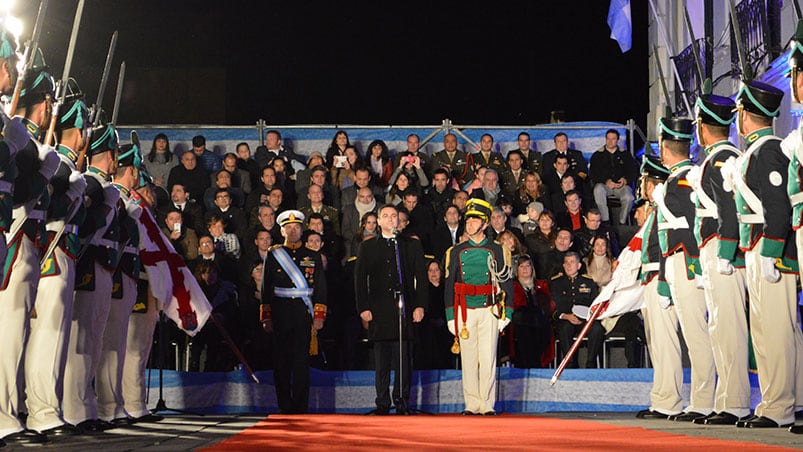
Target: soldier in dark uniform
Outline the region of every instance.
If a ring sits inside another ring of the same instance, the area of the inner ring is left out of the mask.
[[[549,151],[544,154],[542,164],[543,171],[550,171],[554,166],[555,161],[558,155],[566,155],[569,162],[569,171],[578,175],[584,184],[588,176],[588,165],[582,152],[574,149],[569,149],[569,142],[568,137],[564,132],[559,132],[554,137],[555,149]],[[559,187],[549,187],[556,191]],[[581,181],[577,181],[578,188]]]
[[[522,154],[526,163],[525,168],[529,171],[533,171],[541,175],[542,173],[543,154],[539,151],[530,149],[531,141],[529,133],[525,132],[520,132],[517,138],[518,149]]]
[[[471,155],[475,169],[481,167],[489,168],[494,170],[500,175],[508,166],[503,157],[500,153],[494,151],[494,141],[492,136],[486,133],[481,136],[479,151]]]
[[[304,247],[301,240],[304,217],[298,210],[288,210],[281,213],[277,220],[282,229],[282,234],[285,238],[284,244],[273,246],[265,263],[264,271],[260,317],[264,329],[269,333],[273,332],[276,395],[280,412],[284,414],[307,413],[309,397],[309,357],[311,350],[311,337],[323,327],[327,309],[326,301],[327,289],[320,253]]]
[[[93,382],[100,360],[103,333],[111,305],[112,275],[118,264],[118,252],[120,232],[119,219],[117,212],[120,193],[109,181],[110,172],[114,170],[114,155],[118,147],[117,133],[114,127],[101,121],[92,129],[92,139],[87,148],[89,167],[84,173],[87,184],[84,200],[86,208],[86,215],[78,230],[82,243],[76,266],[75,299],[64,384],[63,411],[64,421],[88,431],[102,431],[113,426],[109,423],[98,419],[97,395]]]
[[[470,154],[457,149],[458,142],[456,136],[451,133],[447,133],[444,137],[444,149],[432,155],[430,174],[439,168],[443,168],[447,170],[452,178],[456,181],[459,187],[463,187],[465,183],[470,181],[474,178],[473,163],[473,159]]]
[[[584,327],[586,322],[573,313],[573,306],[577,305],[589,307],[599,293],[599,287],[589,275],[579,273],[583,261],[578,253],[571,251],[565,254],[563,262],[564,272],[552,277],[550,283],[550,290],[556,306],[553,316],[554,323],[563,357],[567,354],[573,343],[573,339]],[[600,321],[594,321],[587,334],[588,338],[586,368],[596,368],[598,359],[601,353],[605,334],[605,330]],[[576,353],[568,367],[573,368],[578,368],[578,357]]]
[[[398,212],[395,206],[388,205],[381,208],[378,213],[379,236],[361,242],[355,266],[355,290],[357,310],[364,324],[368,325],[368,339],[373,342],[375,362],[376,409],[371,413],[380,415],[389,413],[391,398],[389,393],[390,369],[396,370],[393,391],[393,400],[397,414],[408,414],[407,406],[412,373],[409,346],[409,342],[413,337],[411,323],[421,323],[428,303],[427,269],[423,250],[419,240],[396,234],[398,223]],[[399,320],[400,316],[398,303],[400,295],[404,303],[404,321],[401,326],[401,339]],[[401,282],[397,264],[397,251],[401,269]],[[401,361],[403,368],[400,373],[398,368]]]
[[[734,117],[735,103],[729,98],[708,94],[698,98],[696,104],[696,115],[698,142],[705,147],[705,159],[700,166],[690,170],[687,177],[694,188],[697,200],[694,230],[700,252],[700,262],[703,278],[704,294],[709,307],[708,324],[718,378],[716,386],[714,414],[704,419],[696,419],[693,423],[715,425],[732,425],[750,412],[750,389],[748,361],[748,331],[746,313],[746,295],[744,254],[738,249],[739,229],[733,193],[725,190],[720,169],[729,158],[736,158],[741,152],[727,140]]]
[[[722,167],[723,178],[732,180],[740,226],[740,246],[745,252],[747,284],[750,303],[749,322],[759,379],[761,401],[756,407],[752,418],[737,422],[737,427],[781,427],[794,424],[795,410],[803,401],[800,395],[803,390],[803,338],[798,321],[796,278],[798,271],[797,251],[792,226],[792,208],[787,191],[790,160],[781,147],[781,140],[773,135],[772,122],[780,113],[783,91],[761,82],[751,81],[744,84],[737,97],[737,116],[739,133],[745,137],[747,148],[731,167],[731,160]]]
[[[716,377],[714,362],[707,322],[707,311],[700,272],[699,249],[692,229],[696,212],[691,197],[693,190],[686,176],[693,165],[689,157],[689,152],[693,126],[690,119],[662,118],[660,122],[661,132],[661,157],[663,165],[671,171],[665,184],[656,188],[653,194],[657,209],[657,220],[662,255],[660,266],[658,290],[664,304],[672,303],[677,315],[684,339],[688,347],[692,372],[690,402],[684,413],[672,416],[670,420],[691,422],[698,418],[707,416],[713,412]]]

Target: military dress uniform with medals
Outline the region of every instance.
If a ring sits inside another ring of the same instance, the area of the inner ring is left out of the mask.
[[[103,429],[104,425],[98,422],[97,394],[93,383],[102,353],[102,339],[112,302],[111,297],[113,287],[112,276],[118,264],[119,256],[120,224],[117,210],[120,193],[108,180],[109,175],[96,166],[90,166],[84,173],[87,184],[84,200],[87,211],[85,219],[79,227],[79,236],[83,242],[76,266],[74,314],[71,328],[64,387],[63,414],[65,422],[91,430]],[[112,125],[100,123],[93,132],[92,139],[86,154],[93,155],[116,151],[118,146],[117,132]]]
[[[512,265],[510,251],[486,237],[478,243],[468,240],[454,246],[447,251],[445,264],[446,270],[444,291],[447,325],[456,338],[452,353],[460,353],[465,407],[464,414],[495,414],[496,388],[496,357],[499,332],[512,318],[513,280],[504,278],[505,273],[511,271]],[[471,199],[467,203],[465,216],[480,218],[487,224],[490,218],[492,208],[485,200]]]
[[[445,168],[450,173],[450,177],[456,181],[461,188],[465,183],[470,181],[474,178],[473,169],[473,160],[472,155],[458,149],[454,153],[451,158],[445,149],[444,149],[432,155],[431,162],[431,167],[430,174],[434,173],[434,171],[440,168]]]
[[[725,189],[720,169],[728,159],[738,157],[741,151],[725,139],[715,143],[705,143],[705,158],[701,165],[689,171],[688,178],[695,190],[696,200],[696,213],[694,232],[700,252],[703,286],[708,312],[708,326],[717,374],[714,410],[718,414],[697,423],[734,425],[738,419],[748,415],[750,411],[750,392],[748,353],[748,332],[746,312],[746,286],[743,253],[738,249],[739,231],[736,207],[732,191]],[[698,141],[702,142],[702,124],[727,128],[733,123],[735,103],[729,98],[708,94],[696,99]]]
[[[500,186],[502,173],[508,166],[501,154],[493,151],[490,151],[487,156],[481,151],[470,154],[473,160],[474,168],[478,168],[483,167],[495,170],[500,180]]]
[[[112,276],[113,286],[110,309],[103,335],[103,347],[96,375],[95,386],[98,397],[98,415],[101,420],[108,421],[124,419],[128,416],[124,409],[123,390],[122,386],[129,318],[137,298],[137,283],[140,271],[139,244],[139,218],[142,209],[137,201],[138,195],[129,188],[114,181],[112,185],[120,192],[120,201],[118,205],[118,214],[120,229],[118,248],[121,252],[117,267]],[[136,135],[132,133],[132,143],[120,146],[117,159],[117,169],[128,167],[139,168],[143,163]]]
[[[40,126],[27,118],[16,117],[9,121],[27,129],[27,141],[16,153],[3,177],[4,182],[13,182],[12,194],[3,198],[4,204],[10,202],[13,207],[12,220],[5,233],[8,252],[4,264],[3,278],[0,284],[0,331],[2,335],[3,351],[0,355],[0,391],[4,396],[0,401],[0,437],[13,441],[41,442],[40,435],[27,431],[17,416],[20,411],[21,396],[24,386],[22,359],[30,331],[30,321],[39,282],[41,250],[47,208],[50,200],[47,185],[58,167],[59,160],[52,147],[41,144],[38,139],[41,133]],[[51,101],[55,84],[43,64],[36,62],[27,77],[19,105],[29,112],[42,103]],[[20,144],[24,141],[20,135]]]
[[[45,250],[35,306],[37,316],[31,320],[31,332],[25,355],[26,402],[28,410],[27,425],[30,429],[49,434],[60,428],[63,433],[70,430],[61,417],[61,396],[63,392],[63,379],[73,313],[74,290],[76,273],[75,261],[80,249],[78,227],[85,215],[83,200],[86,182],[82,175],[76,168],[77,152],[64,144],[59,144],[56,148],[60,161],[58,168],[50,183],[52,191],[46,226],[47,234],[42,244]],[[88,110],[82,100],[83,95],[73,79],[69,79],[67,96],[64,104],[60,106],[56,131],[60,133],[70,129],[75,133],[81,133],[87,120]]]
[[[672,165],[665,185],[656,187],[653,195],[657,208],[657,220],[662,256],[660,263],[658,291],[660,295],[671,299],[678,318],[684,339],[688,347],[691,366],[691,387],[690,402],[683,415],[675,416],[679,420],[691,421],[695,418],[709,415],[714,410],[714,396],[716,373],[707,322],[707,312],[704,293],[699,287],[700,276],[699,250],[692,229],[695,216],[695,206],[691,199],[692,187],[686,177],[693,164],[688,158]],[[660,121],[662,142],[673,141],[689,144],[692,138],[692,123],[689,119],[663,118]]]
[[[790,160],[780,147],[781,140],[773,134],[772,126],[757,128],[746,136],[747,149],[733,164],[723,166],[723,177],[732,179],[740,225],[740,246],[745,252],[747,282],[750,304],[749,322],[762,399],[755,409],[753,418],[736,424],[741,427],[775,427],[793,424],[795,417],[794,412],[803,402],[797,395],[803,390],[803,338],[798,321],[797,289],[796,284],[798,269],[797,253],[792,226],[792,208],[787,190]],[[760,82],[752,81],[743,85],[736,99],[739,109],[740,133],[745,133],[742,129],[742,110],[768,119],[779,115],[783,92],[772,86]]]
[[[278,406],[282,413],[294,414],[307,412],[309,397],[309,360],[313,319],[326,319],[326,282],[320,253],[306,248],[300,243],[277,245],[271,248],[263,270],[264,274],[260,316],[260,321],[271,320],[273,325],[274,361],[274,374]],[[286,210],[276,220],[283,227],[292,223],[303,224],[304,216],[298,210]]]
[[[644,288],[644,306],[641,311],[644,318],[645,333],[651,360],[653,365],[653,383],[650,393],[650,406],[636,415],[640,418],[665,418],[681,414],[683,400],[681,394],[683,379],[682,352],[679,335],[679,323],[676,309],[665,302],[658,292],[661,249],[658,230],[657,207],[653,202],[644,224],[645,230],[642,241],[641,268],[641,283]],[[658,157],[644,155],[642,166],[642,187],[646,178],[658,183],[667,179],[669,172],[662,164]]]
[[[564,314],[572,314],[574,305],[590,307],[599,292],[599,287],[589,275],[579,273],[572,278],[562,272],[550,278],[550,291],[555,303],[555,310],[552,316],[560,346],[561,356],[566,356],[573,343],[573,338],[577,336],[585,325],[585,322],[575,325],[564,319],[559,318]],[[587,355],[586,368],[597,368],[597,359],[601,354],[605,333],[605,329],[600,321],[594,321],[587,333]],[[568,367],[573,368],[578,368],[576,353]]]

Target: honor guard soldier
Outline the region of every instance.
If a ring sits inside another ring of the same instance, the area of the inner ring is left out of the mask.
[[[684,339],[688,347],[691,366],[691,386],[690,403],[683,414],[671,416],[670,420],[691,422],[695,419],[707,416],[713,412],[716,375],[707,322],[707,312],[704,293],[700,288],[701,282],[698,247],[693,230],[695,206],[691,198],[693,191],[686,175],[693,166],[689,156],[693,125],[691,120],[676,118],[661,118],[659,122],[661,133],[660,147],[662,163],[671,171],[665,184],[654,189],[653,194],[657,210],[657,220],[661,253],[658,290],[664,304],[673,303]]]
[[[798,270],[797,254],[792,226],[792,209],[787,191],[787,184],[790,160],[781,149],[781,140],[773,135],[772,122],[779,113],[783,92],[772,86],[756,81],[743,83],[736,100],[739,134],[745,137],[747,148],[737,160],[730,160],[722,168],[723,178],[732,180],[740,226],[740,246],[745,252],[747,283],[750,304],[749,322],[758,373],[761,402],[756,406],[753,417],[736,423],[737,427],[755,428],[789,426],[795,420],[796,395],[801,389],[798,382],[803,374],[799,369],[803,359],[803,339],[798,321],[796,277]]]
[[[91,131],[91,141],[86,149],[90,165],[84,174],[87,184],[84,200],[86,208],[86,217],[79,227],[79,233],[82,243],[76,266],[75,298],[64,382],[63,412],[64,420],[87,431],[96,432],[111,428],[112,424],[98,419],[98,400],[94,382],[102,352],[102,340],[112,301],[112,276],[117,267],[120,229],[117,211],[120,192],[109,182],[110,172],[115,170],[115,156],[118,146],[117,132],[113,126],[101,120]]]
[[[277,219],[285,239],[284,244],[272,247],[265,264],[264,271],[260,318],[265,331],[274,333],[274,373],[278,405],[281,413],[296,414],[307,412],[309,396],[309,355],[312,350],[311,337],[322,328],[326,315],[326,282],[320,253],[306,248],[301,241],[304,216],[298,210],[288,210],[281,213]]]
[[[682,354],[679,333],[679,323],[676,309],[664,301],[658,292],[661,251],[658,231],[657,212],[653,195],[655,188],[666,181],[670,173],[662,164],[658,157],[645,155],[641,167],[640,190],[640,199],[637,203],[636,220],[644,224],[641,261],[641,284],[644,288],[644,306],[641,311],[644,318],[645,331],[651,360],[653,365],[653,383],[650,393],[650,407],[637,413],[637,418],[650,419],[664,419],[681,414],[683,400],[680,392],[683,384]]]
[[[782,142],[781,146],[785,154],[791,156],[788,179],[788,192],[793,210],[792,217],[792,224],[795,231],[797,249],[803,249],[803,165],[803,125],[803,121],[800,121],[797,128],[788,135]],[[799,20],[797,26],[796,31],[790,43],[791,51],[789,58],[791,91],[795,102],[803,103],[803,20]],[[803,433],[803,426],[797,425],[790,427],[790,431],[797,434]],[[803,387],[796,384],[796,393],[799,394]],[[800,405],[800,399],[796,394],[796,405]]]
[[[512,268],[510,251],[486,237],[485,231],[489,224],[492,208],[485,200],[469,199],[466,205],[465,222],[465,232],[469,238],[446,251],[446,270],[445,295],[447,325],[456,339],[451,351],[461,356],[463,392],[465,403],[464,415],[495,415],[497,348],[498,336],[510,321],[512,314],[512,281],[510,274]]]
[[[461,188],[468,182],[474,178],[473,165],[473,160],[470,154],[457,149],[458,145],[457,137],[452,133],[448,133],[443,137],[444,149],[432,155],[430,174],[439,168],[443,168],[447,170],[450,176],[458,185]]]
[[[78,428],[64,422],[61,415],[61,398],[73,310],[74,289],[76,276],[75,261],[81,247],[77,230],[85,215],[83,203],[86,181],[76,167],[79,150],[84,147],[84,133],[88,118],[88,110],[83,100],[83,92],[72,77],[67,84],[64,104],[59,106],[59,114],[55,128],[59,166],[50,183],[52,191],[46,225],[47,235],[42,244],[45,249],[41,267],[41,273],[35,306],[37,315],[31,320],[31,331],[25,357],[26,402],[28,410],[27,428],[49,435],[65,435],[81,433]]]
[[[25,126],[20,118],[13,120],[7,117],[4,110],[0,108],[0,117],[3,121],[2,140],[0,144],[0,203],[0,244],[0,262],[5,262],[7,250],[5,233],[7,233],[12,221],[12,211],[13,207],[12,196],[14,175],[9,171],[13,158],[19,150],[26,146],[29,140],[29,135]],[[17,78],[17,68],[18,58],[16,37],[11,35],[10,31],[5,28],[5,24],[0,24],[0,95],[9,96],[13,93]],[[4,268],[0,268],[0,280],[3,276]]]
[[[740,151],[728,141],[730,126],[734,120],[735,103],[731,99],[711,94],[698,97],[696,104],[696,126],[698,141],[705,149],[705,158],[701,165],[690,170],[687,176],[696,193],[696,214],[694,231],[699,249],[704,293],[708,310],[708,327],[718,379],[716,384],[714,412],[708,417],[692,421],[698,424],[721,425],[734,425],[739,419],[748,415],[750,411],[750,393],[748,351],[748,333],[746,311],[746,291],[743,254],[738,248],[739,232],[735,201],[732,192],[725,190],[720,169],[728,159],[738,157]]]
[[[14,117],[7,126],[6,143],[11,148],[11,141],[19,140],[19,144],[23,143],[22,130],[16,127],[21,123],[27,131],[27,140],[17,153],[4,176],[8,180],[13,177],[13,195],[4,197],[3,202],[11,202],[13,219],[6,233],[8,252],[4,264],[4,273],[0,289],[0,330],[2,334],[3,352],[0,356],[0,392],[10,399],[0,402],[0,435],[8,444],[46,441],[46,436],[25,428],[17,417],[20,410],[21,391],[24,391],[24,374],[20,368],[30,330],[30,321],[39,282],[40,243],[44,236],[46,212],[50,200],[47,185],[59,166],[59,159],[52,147],[44,145],[38,140],[43,130],[47,130],[51,117],[52,100],[55,85],[39,53],[28,72]]]
[[[95,387],[98,398],[98,413],[99,419],[118,425],[125,425],[131,421],[124,408],[122,383],[125,358],[129,318],[137,298],[137,285],[140,269],[139,246],[139,218],[142,211],[137,193],[133,191],[139,180],[138,170],[142,165],[141,153],[136,133],[131,132],[131,143],[120,146],[116,160],[116,172],[113,177],[113,185],[120,193],[120,201],[118,205],[119,236],[117,249],[121,252],[117,267],[112,277],[111,306],[103,335],[103,345],[95,381]]]

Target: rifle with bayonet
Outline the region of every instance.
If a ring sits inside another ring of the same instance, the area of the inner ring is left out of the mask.
[[[19,101],[26,77],[28,72],[33,65],[37,52],[39,41],[41,35],[43,23],[48,4],[48,0],[42,0],[38,12],[36,21],[33,30],[31,40],[27,42],[23,55],[23,67],[17,78],[8,113],[8,117],[13,117],[18,107]]]
[[[112,36],[106,59],[98,93],[97,99],[90,109],[86,141],[85,139],[84,146],[79,155],[77,164],[76,165],[79,171],[83,171],[86,158],[86,154],[92,138],[92,130],[97,123],[102,109],[102,102],[111,69],[111,63],[114,55],[118,34],[116,30]]]

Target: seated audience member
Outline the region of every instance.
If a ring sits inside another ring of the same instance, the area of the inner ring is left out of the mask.
[[[198,254],[198,238],[195,231],[183,222],[182,213],[174,209],[170,209],[165,218],[165,225],[162,229],[163,233],[168,237],[177,253],[182,256],[186,263],[197,258]]]
[[[281,214],[283,211],[287,209],[287,204],[284,197],[284,191],[278,187],[274,187],[269,191],[268,197],[267,204],[273,208],[277,215]]]
[[[378,224],[378,219],[377,212],[373,211],[369,211],[362,216],[359,227],[348,248],[347,247],[348,258],[356,257],[360,243],[365,240],[376,237],[379,232],[377,228]]]
[[[538,222],[539,228],[532,234],[524,238],[533,260],[536,275],[543,279],[548,279],[551,269],[551,265],[549,261],[550,255],[550,251],[554,249],[554,244],[557,233],[557,228],[553,214],[548,211],[544,211],[540,216]]]
[[[438,261],[442,261],[447,250],[451,247],[459,243],[464,231],[464,223],[462,220],[459,209],[454,204],[447,207],[442,221],[436,227],[430,238],[429,244],[429,249]]]
[[[218,189],[215,195],[213,208],[207,210],[206,216],[207,226],[210,218],[216,216],[225,221],[226,231],[224,232],[235,234],[239,237],[243,237],[247,229],[247,220],[242,210],[231,205],[231,195],[227,189]]]
[[[370,188],[364,187],[359,189],[357,199],[352,203],[345,206],[344,209],[341,228],[342,232],[342,236],[346,245],[346,250],[349,251],[360,226],[360,220],[369,212],[377,212],[381,206],[376,201]]]
[[[567,174],[573,174],[569,168],[569,160],[567,156],[563,155],[557,156],[549,169],[545,168],[542,177],[543,183],[547,185],[550,193],[557,193],[561,191],[560,184],[563,176]]]
[[[204,193],[204,206],[207,211],[212,210],[214,206],[215,196],[219,190],[223,189],[229,192],[231,199],[231,205],[238,208],[243,208],[245,201],[245,195],[241,189],[232,186],[231,174],[226,169],[222,169],[213,174],[214,182]]]
[[[429,295],[429,313],[422,322],[413,325],[413,328],[419,330],[417,346],[413,350],[413,369],[419,370],[438,369],[447,369],[454,368],[455,355],[451,354],[450,350],[454,337],[449,331],[446,325],[444,297],[444,286],[443,271],[438,260],[430,260],[427,266],[428,287]]]
[[[514,287],[514,313],[512,318],[514,343],[514,363],[517,368],[538,368],[543,367],[543,356],[552,339],[552,331],[550,305],[548,297],[536,288],[536,278],[532,261],[528,255],[521,255],[518,260],[515,268]]]
[[[470,154],[458,149],[458,141],[456,136],[452,133],[446,133],[443,140],[444,149],[433,154],[430,162],[431,168],[430,172],[433,173],[436,168],[443,168],[449,171],[451,177],[455,185],[455,189],[461,188],[474,177],[473,168],[473,160]]]
[[[298,202],[306,202],[306,192],[311,182],[312,170],[313,168],[322,167],[326,171],[324,156],[319,152],[313,151],[309,156],[307,160],[307,168],[297,172],[295,176],[295,185],[297,205],[298,207]]]
[[[416,187],[411,187],[408,177],[404,174],[399,174],[398,176],[390,188],[385,198],[385,204],[391,204],[398,207],[402,203],[404,194],[410,191],[416,190]]]
[[[515,265],[519,257],[527,255],[528,250],[510,230],[503,230],[497,237],[496,241],[511,252],[512,261]]]
[[[565,255],[570,251],[572,251],[573,243],[573,235],[571,231],[564,228],[559,228],[556,233],[553,249],[549,251],[547,259],[548,264],[546,268],[545,277],[549,278],[563,272],[563,263]],[[581,259],[581,273],[585,273],[585,268]]]
[[[207,229],[214,242],[214,246],[217,251],[224,253],[234,260],[238,260],[241,254],[239,239],[234,233],[225,233],[225,219],[216,215],[209,216],[207,223]]]
[[[544,210],[544,206],[541,202],[534,201],[527,206],[525,215],[521,215],[520,218],[522,232],[525,237],[535,232],[538,228],[538,220],[541,214]],[[522,218],[527,218],[522,222]]]
[[[321,187],[323,195],[322,203],[340,210],[340,191],[328,183],[327,178],[327,171],[325,167],[316,167],[311,170],[310,183],[303,194],[303,199],[300,197],[297,201],[298,210],[302,210],[304,207],[308,207],[310,203],[308,194],[310,186],[315,185]]]
[[[384,191],[373,182],[370,172],[367,168],[363,167],[355,169],[355,177],[354,184],[345,188],[341,192],[341,205],[344,212],[349,205],[353,204],[357,198],[359,190],[363,188],[369,188],[376,201],[381,204],[384,200]]]
[[[429,180],[424,169],[420,156],[409,156],[404,158],[411,161],[405,161],[393,171],[388,181],[391,186],[402,172],[403,172],[412,186],[420,187],[418,188],[423,191],[429,184]]]
[[[469,198],[469,194],[465,191],[461,190],[456,192],[452,200],[452,204],[458,207],[460,212],[461,216],[465,214],[466,210],[466,204]]]
[[[267,257],[269,249],[273,243],[270,233],[266,230],[261,228],[256,231],[254,239],[249,242],[244,242],[242,249],[242,256],[239,261],[240,273],[240,278],[238,284],[248,284],[251,277],[250,270],[256,263],[264,263]]]
[[[254,157],[260,168],[267,166],[272,166],[276,160],[282,160],[285,164],[287,168],[287,174],[292,175],[299,171],[304,169],[304,162],[302,156],[298,155],[291,149],[285,147],[282,142],[281,133],[277,130],[273,129],[267,131],[265,135],[265,145],[257,148]]]
[[[311,229],[307,229],[302,235],[302,242],[306,248],[320,253],[324,270],[327,270],[328,266],[328,256],[323,246],[323,236],[315,230]]]
[[[599,292],[597,284],[589,276],[579,273],[582,263],[579,255],[575,252],[569,252],[565,255],[563,264],[564,272],[552,278],[550,283],[551,291],[556,307],[553,319],[562,357],[567,354],[574,340],[585,324],[584,320],[578,317],[573,311],[574,306],[589,307]],[[587,347],[588,351],[585,368],[597,368],[597,360],[601,355],[605,331],[600,321],[594,321],[587,334],[588,340]],[[578,357],[576,353],[567,367],[572,368],[578,368]]]
[[[595,207],[592,196],[582,183],[582,179],[572,173],[567,173],[561,178],[560,187],[557,191],[552,193],[550,198],[555,214],[558,215],[566,211],[565,198],[566,194],[571,191],[576,191],[580,193],[582,210],[585,211]]]
[[[523,184],[527,171],[525,167],[525,158],[523,154],[520,150],[510,150],[507,155],[507,167],[499,173],[501,189],[507,198],[514,199],[519,189]]]
[[[316,184],[312,184],[308,190],[307,197],[309,202],[307,206],[300,209],[306,219],[313,213],[317,213],[321,215],[327,228],[335,235],[341,235],[340,221],[338,209],[328,205],[323,202],[324,197],[323,188]]]
[[[619,148],[618,144],[619,138],[619,132],[615,129],[608,129],[605,135],[605,145],[595,152],[591,157],[589,178],[593,186],[593,194],[596,205],[600,210],[603,223],[611,221],[606,199],[611,196],[619,200],[621,204],[620,217],[616,220],[620,224],[625,224],[630,213],[635,198],[630,184],[638,177],[638,171],[636,161],[630,153]]]
[[[432,207],[437,222],[441,223],[447,207],[452,204],[452,200],[456,192],[453,188],[449,187],[449,172],[442,168],[439,168],[434,171],[432,178],[432,185],[424,196],[424,202]]]
[[[171,205],[165,207],[169,208],[164,213],[172,207],[182,213],[182,223],[187,225],[189,228],[193,229],[197,232],[206,230],[203,209],[201,204],[190,198],[188,193],[182,184],[174,184],[171,188]]]
[[[507,216],[502,208],[498,206],[494,206],[492,212],[489,224],[485,232],[486,236],[491,240],[497,241],[498,236],[504,231],[509,230],[518,238],[520,243],[524,243],[525,239],[520,230],[512,229],[508,228],[507,225],[508,221]]]
[[[570,229],[572,231],[577,231],[585,226],[585,219],[583,216],[583,211],[581,205],[582,201],[579,191],[570,191],[565,194],[564,202],[566,207],[566,211],[556,215],[558,227]]]
[[[250,174],[245,170],[238,168],[237,163],[237,156],[231,152],[224,155],[222,165],[224,170],[228,171],[231,176],[231,186],[240,189],[247,196],[252,190]]]
[[[266,167],[262,169],[261,174],[260,183],[256,185],[246,199],[245,208],[245,212],[251,213],[261,204],[268,203],[268,198],[271,190],[277,187],[276,174],[274,167]]]
[[[237,160],[236,164],[238,169],[245,170],[249,175],[251,188],[257,187],[260,182],[261,173],[260,168],[256,160],[252,157],[249,145],[245,141],[237,144],[236,148]]]
[[[325,165],[327,168],[331,168],[335,167],[335,157],[341,157],[345,156],[345,149],[351,145],[348,135],[345,131],[339,129],[335,134],[326,152],[325,161]]]
[[[483,166],[473,166],[473,177],[468,181],[462,187],[467,193],[472,194],[474,190],[481,189],[482,187],[484,176],[487,170],[487,168]]]
[[[221,169],[222,165],[221,158],[218,154],[206,148],[206,141],[205,137],[201,135],[198,135],[192,138],[192,150],[198,161],[198,166],[202,168],[208,176]]]
[[[407,139],[407,148],[405,151],[396,153],[394,160],[393,166],[397,169],[401,167],[411,181],[413,185],[420,185],[418,180],[419,174],[418,169],[423,167],[424,175],[430,180],[432,175],[429,172],[431,168],[430,161],[430,157],[419,150],[420,140],[417,134],[410,134]]]
[[[212,237],[207,234],[199,236],[198,259],[188,263],[189,268],[194,272],[200,262],[211,261],[216,263],[219,270],[221,279],[232,282],[237,282],[239,279],[237,273],[238,269],[236,261],[226,254],[224,250],[219,252]]]
[[[228,281],[220,280],[220,270],[214,262],[203,261],[195,268],[195,276],[203,292],[213,308],[212,313],[216,322],[224,328],[234,338],[240,339],[242,328],[235,285]],[[215,325],[210,321],[194,336],[190,344],[189,371],[217,372],[233,370],[237,362],[236,358]],[[199,365],[204,347],[206,351],[206,360],[203,368]]]
[[[499,186],[498,174],[495,170],[488,168],[482,178],[482,188],[471,190],[470,195],[471,198],[483,199],[493,206],[497,205],[499,199],[504,198],[504,194],[501,190]]]
[[[179,164],[179,160],[173,153],[170,146],[168,137],[163,133],[159,133],[154,138],[151,150],[143,160],[144,166],[153,179],[155,184],[165,189],[169,189],[168,183],[168,179],[170,171]]]
[[[323,245],[323,252],[331,258],[339,262],[344,251],[342,237],[334,233],[334,232],[331,228],[326,226],[326,219],[319,213],[313,212],[306,217],[307,225],[307,229],[315,231],[321,236]]]
[[[391,183],[390,179],[393,172],[393,164],[391,160],[388,148],[384,141],[380,140],[374,140],[369,144],[365,159],[366,165],[371,172],[373,180],[382,188],[388,187]]]
[[[290,174],[288,174],[288,168],[290,168],[283,159],[277,158],[272,161],[272,166],[274,169],[276,176],[276,186],[282,189],[283,193],[283,204],[284,209],[288,209],[296,205],[296,201],[295,197],[296,193],[295,188],[295,182]]]
[[[574,233],[575,239],[575,248],[582,256],[586,256],[590,255],[592,248],[592,242],[594,238],[601,237],[605,238],[613,256],[618,256],[620,250],[616,234],[611,227],[602,223],[600,211],[595,208],[585,212],[585,223],[584,227]]]
[[[190,198],[202,203],[205,190],[212,184],[208,174],[197,162],[196,154],[189,150],[181,156],[181,164],[171,169],[168,178],[168,187],[172,187],[178,184],[182,185]]]
[[[513,212],[513,206],[509,198],[501,198],[497,201],[497,205],[502,209],[506,216],[506,229],[514,229],[521,233],[522,233],[522,227],[521,223],[518,218]],[[521,236],[523,242],[523,233]]]
[[[524,180],[521,186],[516,192],[513,200],[514,206],[514,211],[517,215],[526,213],[526,207],[533,202],[540,202],[547,210],[552,210],[552,202],[549,193],[548,187],[542,182],[541,177],[538,173],[531,171],[524,176]]]
[[[270,232],[271,238],[271,242],[276,244],[283,243],[283,238],[281,234],[281,229],[276,221],[276,211],[269,205],[260,205],[258,211],[258,213],[250,223],[249,229],[244,240],[249,241],[255,239],[257,230],[264,229]]]
[[[424,242],[428,241],[428,236],[434,230],[435,222],[433,211],[429,205],[419,202],[419,192],[415,191],[407,191],[403,197],[403,207],[408,211],[410,223],[407,228],[407,233],[418,237]]]
[[[338,158],[335,163],[335,166],[330,168],[330,180],[332,185],[340,191],[354,184],[356,177],[356,169],[365,166],[365,162],[361,159],[357,149],[351,145],[346,147],[344,154],[344,158]]]

